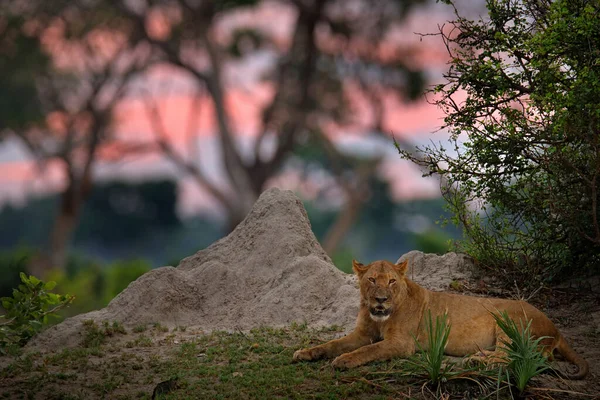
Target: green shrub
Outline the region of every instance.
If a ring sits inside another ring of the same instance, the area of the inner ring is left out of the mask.
[[[501,312],[492,314],[498,325],[508,337],[508,340],[502,340],[502,346],[506,352],[507,370],[510,382],[519,390],[519,394],[523,393],[530,379],[542,373],[550,368],[547,358],[540,350],[541,349],[540,342],[548,337],[540,337],[533,339],[531,332],[531,320],[525,325],[521,319],[518,324],[508,316],[505,310]]]
[[[72,302],[74,297],[67,294],[61,295],[50,292],[55,286],[55,282],[44,282],[32,276],[21,273],[20,278],[22,283],[13,292],[13,296],[0,298],[6,315],[0,316],[0,352],[5,352],[7,348],[21,346],[27,343],[48,321],[48,317]]]
[[[537,280],[548,280],[566,274],[597,272],[600,265],[600,71],[597,64],[600,51],[600,3],[596,1],[549,1],[495,0],[486,2],[489,15],[473,20],[461,16],[455,7],[456,19],[448,23],[453,29],[440,30],[440,41],[446,43],[451,61],[444,82],[434,88],[431,99],[446,113],[443,127],[450,133],[449,144],[435,143],[419,147],[414,153],[401,148],[402,156],[422,166],[425,174],[441,176],[442,191],[457,222],[465,232],[465,244],[461,249],[472,255],[480,265],[496,271],[510,282],[516,279],[538,286]],[[452,5],[453,0],[443,0]]]

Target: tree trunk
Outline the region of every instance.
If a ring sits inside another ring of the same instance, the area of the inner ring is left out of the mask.
[[[323,241],[323,249],[331,256],[340,245],[348,231],[349,231],[356,220],[363,206],[368,199],[369,187],[369,183],[380,163],[380,159],[374,159],[357,167],[354,172],[354,182],[350,183],[345,183],[341,174],[338,175],[339,183],[346,193],[347,201],[344,207],[332,225],[328,230]],[[334,157],[339,157],[332,147],[328,147],[330,150],[330,155]]]
[[[65,268],[67,259],[67,253],[70,245],[74,230],[76,229],[79,218],[79,212],[75,210],[67,210],[61,209],[55,220],[53,228],[50,235],[50,239],[49,248],[47,256],[48,263],[49,268],[53,268],[62,270]]]
[[[85,200],[88,196],[91,190],[91,168],[86,168],[79,184],[70,171],[69,176],[69,183],[67,187],[60,197],[59,209],[53,224],[46,247],[35,256],[28,267],[28,272],[33,275],[43,278],[49,270],[55,269],[64,270],[66,266],[68,252],[72,237],[79,221],[82,205]]]
[[[356,220],[362,207],[363,202],[355,196],[349,198],[347,203],[339,214],[335,221],[328,230],[323,240],[323,248],[327,254],[331,256],[340,245],[346,235]]]

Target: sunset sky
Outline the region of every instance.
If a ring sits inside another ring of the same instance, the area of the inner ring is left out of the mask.
[[[221,172],[211,103],[205,98],[194,105],[191,100],[192,87],[184,75],[173,70],[157,68],[151,75],[159,90],[155,91],[155,100],[172,141],[182,154],[195,154],[200,164],[207,168],[209,179],[218,182]],[[419,198],[436,196],[440,193],[436,179],[423,179],[418,169],[399,158],[391,141],[376,135],[366,135],[346,130],[332,133],[335,142],[342,150],[350,152],[371,152],[385,157],[380,173],[392,182],[393,195],[397,198]],[[10,138],[0,143],[0,202],[23,203],[28,195],[51,192],[61,187],[63,180],[60,167],[57,163],[49,163],[40,174],[24,147],[15,139]],[[260,74],[269,55],[259,54],[244,65],[226,70],[226,79],[235,83],[227,92],[226,105],[241,149],[251,146],[258,129],[259,106],[270,99],[270,87],[256,85],[252,74]],[[401,29],[393,32],[390,39],[396,42],[418,42],[423,51],[410,62],[426,70],[430,85],[440,81],[448,60],[440,38],[431,36],[421,38],[414,33],[435,33],[440,25],[452,17],[449,8],[442,4],[433,3],[416,9]],[[102,181],[116,177],[136,180],[158,176],[173,176],[180,180],[181,202],[179,209],[184,215],[212,207],[211,201],[190,179],[186,178],[167,161],[155,155],[147,156],[132,156],[119,161],[96,165],[95,176]],[[444,140],[444,132],[433,133],[442,125],[443,113],[423,99],[410,104],[390,97],[385,101],[386,115],[385,126],[395,135],[400,135],[416,143]],[[119,137],[129,140],[149,141],[153,139],[144,104],[135,96],[130,96],[118,109],[114,130]],[[263,7],[257,20],[270,20],[276,13],[279,23],[270,25],[285,35],[285,27],[293,24],[280,22],[291,18],[285,10]],[[297,186],[297,178],[290,172],[284,178],[278,178],[274,184],[292,189]],[[236,15],[237,20],[254,16]],[[169,81],[166,90],[159,82]],[[193,132],[194,139],[190,142],[189,132]],[[190,112],[194,115],[190,129]],[[156,30],[160,35],[160,25]]]

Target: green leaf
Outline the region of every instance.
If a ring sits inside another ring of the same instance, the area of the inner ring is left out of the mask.
[[[42,283],[39,279],[34,276],[29,276],[28,280],[32,285],[37,286],[41,283]]]

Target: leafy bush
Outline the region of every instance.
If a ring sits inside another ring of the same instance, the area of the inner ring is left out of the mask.
[[[530,379],[542,373],[550,368],[547,358],[541,351],[540,342],[548,337],[540,337],[533,339],[531,332],[531,320],[525,325],[522,320],[518,324],[508,316],[506,311],[492,314],[497,324],[508,337],[508,340],[502,340],[502,347],[506,354],[506,367],[510,382],[519,390],[519,394],[523,393]]]
[[[0,328],[0,352],[4,353],[7,348],[25,345],[48,321],[48,317],[72,302],[74,297],[70,295],[61,295],[50,292],[55,286],[55,282],[44,282],[32,276],[21,273],[20,278],[22,283],[13,292],[13,297],[1,297],[2,305],[6,313],[1,317]]]
[[[434,89],[435,103],[446,113],[445,126],[451,134],[449,152],[440,144],[421,147],[414,154],[400,149],[402,156],[421,165],[429,175],[436,174],[442,177],[444,193],[456,222],[463,227],[466,237],[461,248],[476,258],[481,265],[497,271],[508,278],[535,283],[532,277],[548,280],[563,272],[598,270],[600,263],[600,71],[597,60],[600,54],[600,2],[562,0],[537,2],[507,0],[487,1],[488,18],[472,21],[459,15],[440,34],[450,53],[451,63],[445,82]]]

